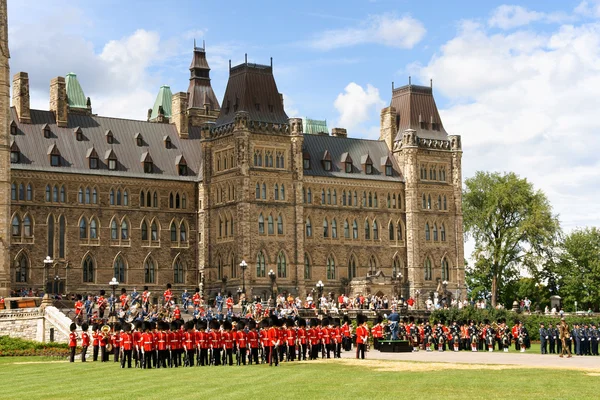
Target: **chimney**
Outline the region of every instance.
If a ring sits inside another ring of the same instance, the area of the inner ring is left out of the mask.
[[[394,143],[395,137],[397,133],[398,128],[396,122],[396,109],[391,106],[381,109],[380,132],[380,136],[379,140],[384,141],[388,147],[391,152],[394,147]]]
[[[17,72],[13,78],[13,104],[15,107],[18,118],[21,123],[31,123],[30,110],[30,103],[29,84],[28,73],[24,72]]]
[[[347,136],[347,130],[344,128],[332,128],[332,136],[346,138]]]
[[[65,77],[56,77],[51,80],[50,87],[50,109],[54,114],[57,126],[60,127],[66,127],[68,120],[68,113],[67,109],[68,105],[67,101]]]
[[[181,138],[188,138],[188,125],[187,108],[188,100],[186,92],[180,92],[173,94],[172,98],[171,111],[171,122],[175,124],[178,133]]]

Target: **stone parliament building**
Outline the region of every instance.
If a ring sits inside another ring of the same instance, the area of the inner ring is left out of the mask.
[[[213,92],[205,49],[194,46],[187,91],[172,94],[168,86],[162,86],[146,120],[132,120],[96,115],[75,74],[51,79],[49,110],[30,110],[28,73],[16,72],[10,81],[5,1],[3,1],[1,38],[0,145],[0,282],[2,290],[26,288],[82,293],[107,289],[113,275],[128,290],[146,285],[157,294],[170,282],[176,291],[201,287],[205,297],[214,297],[219,290],[234,293],[244,285],[248,296],[268,296],[272,288],[303,297],[322,279],[325,292],[366,292],[413,296],[421,303],[444,282],[450,296],[465,296],[461,187],[461,137],[447,134],[436,107],[431,87],[411,85],[393,88],[389,106],[381,111],[380,140],[355,139],[340,127],[330,131],[316,121],[288,117],[270,65],[244,63],[230,68],[228,82],[221,104]],[[9,90],[12,81],[12,107]]]

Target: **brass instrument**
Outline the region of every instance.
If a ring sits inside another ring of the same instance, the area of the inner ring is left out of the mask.
[[[111,328],[109,325],[103,325],[101,329],[100,329],[102,334],[104,337],[105,338],[110,338],[110,334]],[[112,352],[113,347],[112,343],[109,342],[111,341],[107,341],[106,347],[106,351],[110,353]]]
[[[491,323],[491,327],[496,331],[500,330],[499,329],[499,326],[498,325],[495,321]]]

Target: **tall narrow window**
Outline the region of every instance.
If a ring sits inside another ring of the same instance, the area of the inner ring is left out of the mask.
[[[114,218],[111,222],[111,240],[118,240],[118,225],[115,219]]]
[[[266,266],[264,253],[261,251],[257,254],[256,267],[256,276],[259,277],[265,277]]]
[[[444,257],[441,262],[441,277],[442,281],[447,281],[450,279],[449,274],[449,268],[447,259]]]
[[[438,232],[437,225],[435,222],[433,225],[433,240],[436,241],[438,240]]]
[[[306,237],[312,237],[312,227],[310,218],[307,218],[306,223]]]
[[[350,237],[349,229],[349,225],[348,220],[345,220],[344,223],[344,238],[349,239]]]
[[[323,222],[323,236],[324,238],[328,238],[329,236],[329,228],[327,219],[324,219]]]
[[[365,234],[365,239],[368,240],[371,238],[370,235],[370,225],[368,219],[364,221],[366,222],[365,223],[364,228],[365,231],[364,236]]]
[[[180,224],[180,241],[183,245],[184,244],[187,242],[187,227],[185,223],[185,222],[182,221]]]
[[[262,212],[259,216],[258,221],[258,230],[259,234],[263,234],[265,233],[264,228],[264,218],[262,214]]]
[[[424,270],[424,279],[428,281],[432,280],[432,268],[431,261],[428,257],[425,261]]]
[[[126,265],[124,260],[122,256],[120,254],[115,260],[113,266],[113,276],[121,283],[125,283],[126,281]]]
[[[26,197],[27,201],[32,201],[33,199],[33,193],[31,184],[28,184],[27,186],[27,190]]]
[[[15,272],[16,274],[15,279],[17,283],[23,283],[27,282],[28,274],[28,270],[29,262],[26,254],[22,253],[19,257],[15,262]]]
[[[356,260],[354,256],[351,256],[348,266],[348,279],[351,280],[357,276],[357,267]]]
[[[310,205],[312,202],[312,192],[310,188],[308,188],[307,193],[307,201]]]
[[[174,266],[174,277],[173,279],[175,284],[181,284],[185,283],[184,280],[184,269],[183,262],[178,258],[175,263]]]
[[[328,280],[332,280],[336,279],[335,262],[335,261],[332,256],[329,256],[327,260],[327,264],[326,268],[327,278]]]
[[[141,240],[145,242],[146,241],[148,240],[148,228],[147,223],[145,220],[142,222],[141,229]],[[147,245],[146,242],[145,245]]]
[[[15,215],[12,220],[12,236],[15,238],[20,238],[21,234],[21,223],[20,219],[18,215]]]
[[[281,251],[278,255],[277,260],[277,277],[280,278],[286,278],[287,276],[287,266],[285,254]]]
[[[23,236],[26,238],[30,238],[33,236],[32,221],[30,216],[29,215],[25,215],[23,219]]]
[[[273,235],[274,233],[274,223],[272,215],[269,215],[268,218],[268,233],[269,235]]]
[[[400,219],[397,224],[397,239],[398,241],[402,241],[403,239],[403,232],[402,225],[400,221]]]
[[[80,239],[87,239],[88,230],[87,229],[87,223],[85,217],[82,217],[79,224],[79,235]]]
[[[282,216],[283,215],[279,214],[277,220],[277,234],[279,235],[283,235],[283,221]]]
[[[430,239],[430,227],[428,223],[426,223],[425,228],[425,237],[426,241],[429,241]]]
[[[283,182],[280,187],[280,198],[281,200],[285,200],[285,190]]]
[[[307,253],[305,253],[304,256],[304,279],[310,279],[311,277],[311,266],[310,259]]]
[[[266,185],[264,182],[262,185],[262,199],[265,200],[266,200]]]
[[[333,239],[336,239],[337,237],[337,224],[336,219],[333,219],[331,225],[331,235]]]
[[[176,243],[177,241],[177,228],[175,222],[173,222],[175,221],[171,222],[170,231],[170,236],[171,242]]]
[[[94,262],[92,257],[88,254],[85,258],[83,262],[83,282],[86,283],[93,283],[94,281]]]
[[[90,221],[90,233],[89,235],[90,239],[97,239],[98,237],[98,225],[97,221],[93,216]]]
[[[127,220],[124,219],[121,224],[121,239],[126,240],[130,239],[129,238],[129,234],[128,224]]]
[[[274,198],[275,200],[279,200],[279,191],[278,186],[279,185],[275,184],[274,189]]]
[[[394,225],[392,221],[390,221],[389,224],[388,228],[389,234],[389,240],[392,241],[394,240],[394,235],[395,231],[394,229]]]
[[[16,201],[18,199],[17,194],[17,185],[16,183],[12,183],[11,186],[11,200]]]
[[[154,260],[150,257],[148,257],[145,262],[144,265],[144,275],[145,277],[144,282],[150,284],[156,283],[155,282],[155,269],[156,269]]]
[[[377,266],[376,260],[374,256],[371,256],[369,260],[369,273],[372,275],[376,274]]]
[[[373,223],[373,238],[374,240],[378,240],[379,238],[379,232],[378,225],[377,221],[374,220]]]
[[[393,258],[392,273],[392,277],[394,278],[398,277],[398,273],[399,275],[401,272],[400,262],[397,256]]]
[[[353,239],[358,239],[358,225],[356,220],[354,220],[353,223]]]
[[[158,227],[156,221],[153,221],[151,225],[151,240],[153,241],[157,241],[159,240],[158,233]]]
[[[255,197],[256,199],[260,199],[260,187],[259,183],[256,183],[255,193]]]
[[[59,258],[63,259],[65,258],[66,248],[66,220],[65,218],[62,214],[59,219]]]
[[[443,224],[441,224],[440,229],[440,233],[441,241],[445,242],[446,240],[446,236],[445,225]]]

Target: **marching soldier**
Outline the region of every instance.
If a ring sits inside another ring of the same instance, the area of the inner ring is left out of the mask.
[[[361,314],[357,314],[357,324],[356,333],[357,337],[356,341],[357,345],[357,349],[356,358],[364,359],[365,357],[366,348],[368,343],[369,332],[368,327],[366,327],[367,318]]]
[[[287,326],[286,332],[287,352],[286,357],[286,361],[294,361],[296,352],[297,330],[296,332],[295,324],[293,319],[289,318],[287,321],[286,328]]]
[[[306,327],[306,320],[302,318],[298,322],[298,328],[297,332],[298,344],[299,347],[298,352],[298,359],[304,361],[306,360],[307,349],[308,337]]]
[[[539,331],[540,343],[541,354],[547,354],[547,347],[549,336],[548,330],[544,327],[543,321],[540,325]]]
[[[568,358],[572,358],[570,347],[567,342],[570,338],[569,328],[564,318],[562,318],[558,328],[561,345],[560,357],[562,358],[566,352],[568,354]]]
[[[104,319],[104,314],[108,303],[104,296],[105,296],[105,290],[100,290],[100,295],[97,300],[98,310],[98,315],[100,319]]]
[[[148,369],[152,369],[152,354],[154,351],[154,340],[153,336],[151,332],[151,322],[144,322],[143,327],[144,332],[141,336],[141,340],[142,368]]]
[[[234,339],[232,331],[232,323],[226,320],[223,324],[224,331],[221,336],[223,341],[225,353],[225,358],[229,366],[233,366],[233,347]]]
[[[549,322],[547,331],[548,333],[549,353],[551,354],[555,354],[556,352],[557,330],[554,328],[552,323],[550,323]]]
[[[599,351],[600,333],[597,327],[596,323],[592,323],[591,332],[590,330],[591,338],[591,354],[596,356],[599,355]]]
[[[185,352],[184,357],[184,366],[194,367],[195,344],[194,341],[195,337],[193,321],[188,321],[185,325],[186,332],[183,335],[182,341],[184,352]]]
[[[123,331],[120,335],[120,347],[122,352],[121,357],[121,368],[125,368],[125,364],[127,363],[127,368],[131,368],[132,366],[133,336],[131,332],[131,324],[126,323]]]
[[[70,354],[70,362],[73,363],[74,361],[75,354],[77,345],[77,341],[78,337],[76,332],[77,326],[73,321],[70,326],[69,342]]]
[[[98,360],[99,350],[99,346],[100,332],[98,324],[94,323],[92,326],[92,335],[93,343],[92,341],[93,351],[93,360],[94,362]]]
[[[171,306],[171,301],[173,296],[172,289],[171,291],[172,286],[169,282],[168,284],[167,282],[166,289],[163,295],[164,301],[164,306],[168,308]]]
[[[149,311],[150,299],[151,292],[148,290],[148,286],[144,286],[144,289],[142,293],[142,306],[146,313],[150,312]]]
[[[82,362],[86,362],[86,355],[88,348],[90,344],[90,337],[88,332],[89,326],[87,322],[82,323],[82,349],[81,358]]]
[[[247,335],[248,344],[250,349],[249,363],[250,365],[255,364],[259,364],[259,349],[260,345],[259,338],[259,334],[257,330],[257,323],[252,319],[249,323],[249,331]]]
[[[352,344],[351,335],[351,327],[349,317],[345,314],[343,318],[344,322],[342,326],[343,342],[343,347],[345,351],[350,351],[351,349]]]

